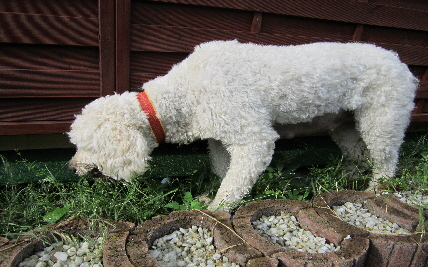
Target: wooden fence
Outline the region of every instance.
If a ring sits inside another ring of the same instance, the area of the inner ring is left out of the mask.
[[[323,41],[346,42],[359,41],[372,43],[396,51],[421,82],[417,93],[416,107],[412,115],[412,122],[428,122],[428,0],[371,0],[367,1],[349,0],[171,0],[150,1],[136,0],[9,0],[0,2],[0,135],[42,134],[67,132],[74,117],[84,105],[100,96],[138,89],[146,81],[166,73],[172,65],[184,59],[198,43],[214,40],[225,40],[236,39],[242,42],[269,44],[291,45]]]

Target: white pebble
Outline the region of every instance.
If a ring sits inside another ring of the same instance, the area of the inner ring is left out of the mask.
[[[194,226],[190,228],[186,229],[181,228],[174,232],[159,238],[154,241],[149,252],[152,257],[156,259],[159,264],[166,267],[186,266],[189,267],[193,266],[206,267],[224,266],[235,267],[240,266],[235,263],[230,263],[227,258],[222,256],[215,248],[213,244],[213,239],[209,230],[205,228]]]
[[[39,258],[39,261],[41,261],[45,262],[49,261],[51,257],[50,254],[45,254]]]
[[[398,198],[398,199],[404,203],[409,205],[422,206],[427,206],[428,204],[428,196],[423,194],[419,194],[414,192],[409,191],[405,191],[403,192],[397,192],[393,194]],[[389,193],[384,193],[387,194]]]
[[[99,239],[80,242],[74,241],[62,241],[54,243],[40,251],[23,260],[18,266],[21,267],[87,267],[102,267],[102,250],[101,246],[103,242],[103,238],[97,238]],[[80,255],[76,255],[78,251]]]
[[[81,244],[81,249],[86,250],[89,248],[89,242],[86,241]]]
[[[82,256],[88,252],[88,250],[78,249],[76,253],[77,256]]]
[[[401,228],[396,224],[370,213],[367,209],[364,209],[362,203],[358,203],[346,202],[344,205],[332,207],[339,217],[345,221],[353,225],[374,233],[395,234],[399,234],[410,233],[405,229]],[[336,212],[339,210],[341,212]]]
[[[68,254],[64,252],[56,252],[54,255],[54,257],[58,259],[60,261],[66,262],[65,261],[67,260],[68,256]]]
[[[337,250],[341,247],[336,247],[332,244],[328,244],[324,238],[316,237],[309,231],[300,228],[300,225],[295,217],[282,211],[279,216],[263,216],[258,220],[257,220],[252,223],[255,230],[261,235],[267,239],[289,250],[296,250],[304,252],[317,253],[323,253]]]
[[[81,257],[76,257],[74,263],[77,265],[81,265],[83,262],[83,258]]]
[[[37,267],[46,267],[47,265],[47,263],[45,262],[39,262],[34,266]]]

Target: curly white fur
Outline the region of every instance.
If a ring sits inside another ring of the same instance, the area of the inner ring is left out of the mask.
[[[242,44],[235,41],[213,41],[196,47],[194,52],[186,59],[172,68],[168,74],[145,83],[143,87],[151,99],[165,128],[167,143],[188,143],[198,139],[208,139],[214,172],[224,178],[210,209],[241,200],[247,194],[271,160],[276,140],[281,136],[273,129],[279,125],[286,136],[295,136],[304,132],[298,125],[319,127],[322,123],[327,129],[331,123],[330,133],[346,156],[360,160],[369,155],[375,167],[373,186],[379,177],[393,177],[398,159],[398,152],[408,125],[417,83],[416,79],[395,53],[369,44],[353,43],[318,43],[296,46],[264,46],[252,44]],[[72,143],[76,144],[78,151],[69,164],[81,175],[96,167],[106,175],[115,178],[128,180],[146,170],[151,151],[158,145],[153,137],[145,114],[141,109],[136,98],[136,93],[128,92],[123,94],[103,97],[87,105],[76,119],[69,134]],[[355,124],[340,123],[346,110],[354,114]]]

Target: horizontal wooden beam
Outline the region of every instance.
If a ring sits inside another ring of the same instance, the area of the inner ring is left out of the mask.
[[[411,118],[411,122],[428,122],[428,113],[423,113],[419,114],[412,114]]]
[[[355,1],[320,0],[276,0],[254,1],[230,0],[150,0],[156,2],[163,2],[185,4],[215,7],[244,10],[279,14],[337,21],[360,24],[376,25],[380,26],[409,29],[415,30],[428,31],[428,10],[408,9],[397,6],[380,5],[373,3],[367,3]]]
[[[237,39],[242,42],[248,42],[264,44],[291,45],[303,44],[317,42],[352,42],[352,36],[347,37],[342,35],[331,36],[327,35],[320,37],[308,35],[273,34],[263,33],[256,33],[237,31],[210,29],[189,28],[185,27],[163,26],[133,24],[131,27],[131,51],[145,51],[168,52],[192,52],[195,46],[203,42],[214,40],[230,40]],[[411,65],[428,65],[428,47],[386,43],[375,43],[377,45],[397,52],[404,63]]]
[[[231,40],[236,39],[242,42],[250,42],[264,44],[291,45],[296,44],[303,44],[313,42],[341,42],[351,41],[348,39],[340,39],[339,37],[333,38],[329,36],[322,37],[304,36],[296,36],[285,34],[276,34],[256,33],[236,31],[211,29],[205,29],[165,26],[142,25],[134,24],[131,27],[131,51],[146,51],[169,52],[185,52],[189,53],[193,51],[194,46],[206,41],[217,40]]]
[[[43,44],[92,46],[98,46],[98,18],[67,17],[57,16],[50,16],[35,14],[22,14],[0,13],[0,23],[1,27],[0,34],[0,42],[9,43],[20,43]]]
[[[422,99],[428,99],[428,81],[420,81],[419,83],[418,90],[417,90],[415,98]]]
[[[99,71],[99,52],[97,47],[65,46],[35,45],[21,44],[0,44],[0,70],[66,70],[75,71],[79,70],[84,71]]]
[[[90,72],[61,70],[42,70],[38,71],[30,70],[0,70],[0,98],[29,97],[95,97],[100,96],[99,84],[100,85],[99,71]]]
[[[40,14],[55,16],[72,17],[98,18],[97,7],[97,1],[89,0],[58,0],[46,2],[46,0],[35,0],[31,1],[25,0],[12,0],[10,1],[0,1],[0,10],[5,13]]]
[[[47,134],[64,133],[69,131],[72,121],[61,122],[53,121],[39,121],[37,122],[13,122],[15,123],[0,122],[0,135],[14,135],[35,134]]]
[[[74,120],[74,115],[79,114],[84,106],[96,98],[18,98],[4,99],[0,99],[0,122],[5,123],[39,121],[67,121]]]

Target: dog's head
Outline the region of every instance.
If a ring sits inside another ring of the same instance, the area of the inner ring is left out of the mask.
[[[114,95],[100,98],[87,105],[82,111],[81,115],[77,115],[69,133],[70,141],[77,146],[77,152],[70,162],[69,169],[75,171],[78,175],[93,174],[100,174],[117,179],[122,179],[129,180],[135,176],[142,174],[147,169],[150,152],[158,145],[155,140],[150,130],[147,119],[146,114],[142,111],[136,98],[136,93],[125,93],[121,95]]]

